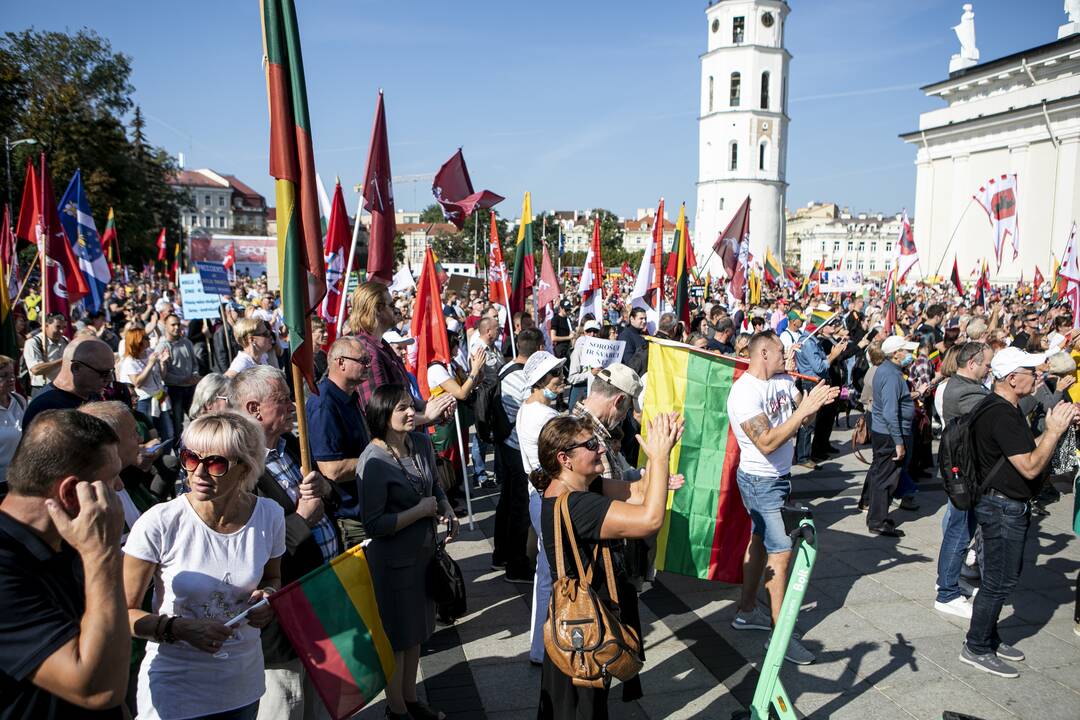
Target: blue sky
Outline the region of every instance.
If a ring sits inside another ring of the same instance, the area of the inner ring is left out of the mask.
[[[492,2],[437,3],[414,0],[297,0],[318,169],[328,186],[338,174],[348,189],[363,172],[377,90],[385,89],[394,175],[430,173],[462,145],[475,183],[509,197],[499,210],[516,216],[524,190],[532,190],[534,209],[605,207],[625,216],[666,196],[669,206],[684,199],[693,218],[697,164],[698,57],[706,43],[705,0]],[[793,54],[789,82],[788,206],[828,200],[860,210],[891,212],[914,207],[914,149],[896,136],[917,127],[918,113],[940,106],[917,89],[946,76],[949,57],[959,46],[950,28],[959,21],[962,1],[792,0],[787,30],[788,50]],[[40,0],[32,3],[5,3],[0,30],[93,28],[133,58],[136,99],[146,114],[151,142],[186,155],[186,165],[233,173],[272,199],[272,181],[267,172],[268,133],[258,0],[187,0],[177,3],[125,0]],[[977,43],[984,61],[1052,41],[1065,18],[1061,0],[975,0]],[[398,208],[420,208],[431,201],[429,181],[395,184]],[[351,213],[356,195],[346,192]]]

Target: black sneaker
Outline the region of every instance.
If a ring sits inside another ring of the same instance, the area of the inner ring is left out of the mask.
[[[1001,641],[995,651],[996,656],[1003,660],[1013,662],[1023,662],[1026,658],[1024,653],[1018,649]]]
[[[976,655],[970,651],[964,643],[959,657],[960,661],[990,674],[1005,678],[1017,678],[1020,673],[1014,668],[1004,662],[994,653],[989,653],[982,655]]]
[[[506,572],[503,578],[505,582],[513,584],[533,584],[534,580],[534,576],[530,575],[517,575]]]

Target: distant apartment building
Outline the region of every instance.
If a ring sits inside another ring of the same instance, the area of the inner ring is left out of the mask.
[[[871,277],[883,277],[894,262],[896,245],[902,225],[902,214],[887,215],[880,213],[854,213],[833,203],[811,203],[786,214],[786,246],[785,264],[796,268],[803,274],[809,272],[816,260],[821,260],[829,268],[860,272]],[[932,269],[924,268],[923,274],[932,274]]]
[[[267,219],[267,206],[265,198],[233,175],[220,174],[208,168],[192,170],[181,170],[173,179],[170,185],[179,192],[187,193],[192,205],[182,213],[181,222],[185,234],[189,235],[192,230],[198,229],[213,233],[219,233],[262,235],[268,232]]]

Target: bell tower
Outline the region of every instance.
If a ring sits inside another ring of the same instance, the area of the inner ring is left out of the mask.
[[[698,258],[709,257],[712,245],[746,197],[751,196],[750,249],[756,260],[763,262],[766,246],[783,262],[788,114],[788,68],[791,57],[784,46],[785,23],[790,10],[786,0],[711,0],[706,10],[707,50],[701,56],[701,90],[699,120],[699,168],[696,211],[693,237]],[[714,276],[722,274],[719,258],[714,254],[708,265]]]

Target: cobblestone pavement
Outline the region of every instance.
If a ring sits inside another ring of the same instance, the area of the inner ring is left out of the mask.
[[[937,481],[923,481],[916,512],[892,511],[906,538],[870,537],[856,505],[866,467],[848,452],[813,472],[797,468],[793,478],[793,497],[813,507],[820,538],[819,553],[799,622],[804,644],[818,656],[810,666],[785,665],[781,677],[801,717],[842,719],[939,718],[946,708],[985,719],[1074,720],[1080,717],[1080,638],[1074,634],[1072,617],[1075,582],[1080,565],[1080,543],[1072,533],[1072,494],[1051,506],[1051,516],[1035,520],[1029,536],[1025,568],[1017,591],[1002,613],[1002,638],[1027,653],[1017,680],[989,676],[957,661],[967,621],[932,609],[944,495]],[[613,718],[728,718],[751,701],[766,633],[730,629],[738,587],[664,574],[639,596],[648,658],[642,675],[645,697],[635,702],[619,703],[620,690],[613,690]],[[438,629],[421,659],[422,695],[453,718],[525,719],[534,717],[541,673],[527,662],[531,586],[507,584],[489,565],[496,494],[487,491],[474,502],[477,524],[450,545],[466,576],[470,614],[451,627]],[[381,698],[358,715],[366,720],[384,716]],[[838,445],[848,440],[849,432],[837,430],[832,441]]]

